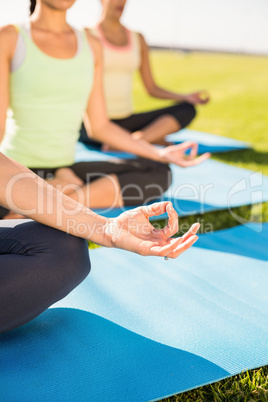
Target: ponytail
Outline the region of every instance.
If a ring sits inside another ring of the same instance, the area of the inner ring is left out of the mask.
[[[35,9],[36,5],[36,0],[30,0],[30,15],[32,15]]]

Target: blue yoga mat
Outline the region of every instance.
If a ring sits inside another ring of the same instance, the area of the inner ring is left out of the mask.
[[[185,141],[193,141],[200,145],[198,150],[199,154],[207,152],[215,153],[232,151],[244,149],[249,149],[251,144],[230,138],[212,134],[198,131],[189,129],[183,129],[177,133],[171,134],[166,137],[167,141],[175,143],[181,143]]]
[[[268,270],[268,251],[267,247],[259,254],[259,243],[268,244],[268,224],[258,227],[254,225],[244,226],[200,236],[199,245],[192,248],[178,259],[166,261],[155,257],[142,257],[119,250],[102,248],[91,251],[92,273],[80,286],[67,297],[32,322],[21,328],[0,336],[0,394],[3,401],[77,401],[142,402],[156,400],[231,376],[245,370],[268,364],[268,303],[267,292]],[[228,251],[228,236],[236,243],[237,254]]]
[[[250,144],[245,142],[226,137],[221,136],[198,131],[185,128],[176,133],[171,134],[166,137],[167,141],[178,144],[187,141],[194,141],[199,145],[198,149],[198,153],[201,154],[207,152],[213,153],[233,151],[238,150],[251,148]],[[83,157],[87,161],[89,148],[83,144],[79,142],[77,145],[76,161],[83,161]],[[107,160],[111,157],[131,158],[135,157],[133,155],[128,153],[110,152],[103,153],[103,160]],[[98,157],[99,151],[93,147],[90,150],[92,157]]]
[[[246,205],[268,201],[268,178],[260,173],[255,172],[245,169],[236,167],[212,160],[209,160],[199,165],[193,167],[183,168],[172,165],[172,185],[159,200],[171,200],[175,208],[180,216],[184,216],[203,213],[223,209],[232,208],[243,205]],[[78,144],[78,154],[81,160],[108,160],[112,157],[97,151],[90,151],[85,148],[83,144]],[[96,212],[108,217],[115,217],[128,208],[123,209],[119,208],[113,209],[96,209]],[[238,216],[237,218],[239,223],[243,223]]]

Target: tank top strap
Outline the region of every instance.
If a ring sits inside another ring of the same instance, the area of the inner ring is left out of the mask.
[[[81,48],[84,50],[88,50],[90,49],[87,37],[86,30],[87,29],[83,29],[78,31],[81,39],[80,38],[81,42]]]
[[[31,32],[30,21],[26,21],[17,25],[16,24],[16,28],[18,32],[18,33],[22,35],[23,39],[28,41],[31,40]]]
[[[141,46],[140,45],[140,37],[139,33],[134,31],[130,31],[132,43],[134,48],[135,49],[139,51],[140,51]]]
[[[13,24],[14,27],[18,34],[20,32],[20,28],[19,25],[17,25]]]
[[[95,58],[94,53],[90,44],[88,40],[87,33],[87,29],[92,35],[92,30],[89,28],[84,28],[81,32],[80,30],[81,36],[82,48],[85,53],[90,55],[91,58],[93,62]]]
[[[29,42],[29,36],[26,32],[24,28],[24,24],[17,24],[19,25],[14,25],[14,27],[18,33],[18,37],[15,52],[13,57],[11,61],[10,71],[13,72],[17,71],[20,68],[24,61],[26,56],[26,43]]]

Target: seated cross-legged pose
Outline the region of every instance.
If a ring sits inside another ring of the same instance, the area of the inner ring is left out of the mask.
[[[166,90],[158,86],[153,77],[149,59],[148,47],[142,35],[129,30],[120,22],[127,0],[102,0],[102,12],[99,23],[92,31],[100,40],[103,46],[104,58],[104,90],[109,117],[117,124],[130,132],[136,138],[141,138],[151,143],[165,143],[164,137],[185,127],[192,121],[196,114],[195,104],[206,104],[209,100],[206,93],[202,91],[184,95]],[[133,73],[139,70],[143,83],[148,93],[155,98],[174,100],[175,105],[160,109],[141,113],[133,114],[132,99],[132,89]],[[100,147],[99,143],[93,142],[90,138],[90,130],[86,130],[84,125],[80,131],[80,141]]]
[[[76,0],[31,0],[32,14],[28,23],[17,27],[10,25],[2,28],[0,32],[0,131],[1,151],[29,168],[74,199],[91,208],[101,208],[142,204],[160,197],[170,184],[170,171],[168,163],[174,163],[184,167],[197,164],[208,158],[208,153],[196,159],[196,145],[191,143],[160,149],[140,139],[135,140],[126,131],[109,121],[106,112],[102,88],[102,52],[100,42],[87,31],[78,31],[69,26],[66,21],[66,12]],[[92,132],[96,138],[118,149],[138,155],[141,158],[126,160],[112,160],[104,162],[85,162],[75,163],[75,148],[83,115],[89,120]],[[190,158],[185,158],[186,148],[191,148],[192,154]],[[6,125],[6,118],[8,107],[9,111]],[[2,217],[7,213],[2,210]]]
[[[51,305],[64,297],[83,281],[90,271],[90,263],[87,242],[81,238],[93,241],[103,246],[120,248],[146,256],[151,255],[169,258],[176,258],[194,244],[197,239],[198,223],[192,226],[184,236],[179,238],[170,238],[178,231],[178,217],[171,203],[164,202],[137,208],[125,213],[114,219],[108,219],[96,214],[84,206],[71,199],[18,163],[13,161],[0,153],[0,204],[12,209],[34,220],[0,220],[0,334],[25,324],[40,314]],[[149,217],[163,213],[167,212],[169,216],[168,224],[164,229],[156,230],[149,222]]]

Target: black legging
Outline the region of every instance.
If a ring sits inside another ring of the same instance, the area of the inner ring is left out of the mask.
[[[87,241],[78,238],[29,220],[8,220],[0,222],[0,333],[13,329],[28,322],[40,314],[50,306],[70,293],[77,285],[83,281],[90,271],[90,264]]]
[[[110,121],[112,121],[121,127],[127,130],[131,133],[141,130],[161,116],[169,115],[175,118],[179,124],[181,128],[183,128],[190,124],[196,115],[196,111],[195,107],[191,104],[187,102],[184,102],[168,107],[147,112],[140,113],[134,114],[126,118],[122,119],[114,119]],[[92,140],[88,137],[87,133],[83,124],[80,130],[80,136],[79,141],[89,145],[93,145],[98,148],[100,148],[102,144],[100,142]]]
[[[78,177],[85,183],[89,183],[101,177],[114,174],[116,175],[120,186],[123,200],[125,206],[133,206],[147,204],[162,197],[163,193],[168,189],[171,183],[171,172],[168,165],[150,160],[141,158],[135,159],[117,159],[112,161],[82,162],[69,166]],[[55,175],[57,168],[30,168],[43,179],[49,179]],[[10,211],[0,206],[0,220]]]

